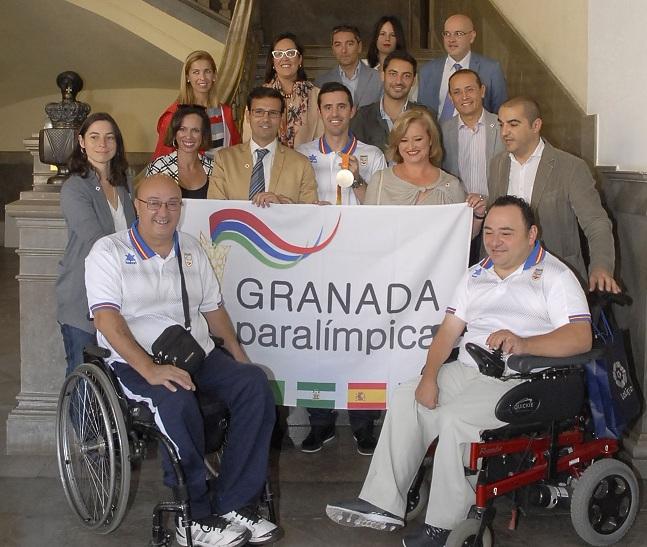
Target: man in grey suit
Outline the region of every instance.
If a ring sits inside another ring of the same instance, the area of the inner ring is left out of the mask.
[[[485,203],[484,196],[488,195],[487,177],[489,160],[504,149],[499,133],[498,117],[484,109],[483,104],[486,88],[482,83],[478,74],[470,69],[461,69],[450,77],[448,86],[449,95],[458,114],[442,124],[442,131],[444,151],[443,169],[459,178],[463,184],[468,195],[468,202],[473,201],[474,229],[477,233],[473,237],[470,249],[470,265],[478,262],[482,238],[480,231],[485,214],[484,207]]]
[[[350,25],[340,25],[332,28],[332,50],[339,64],[315,80],[315,85],[320,88],[326,82],[334,81],[344,84],[352,93],[354,105],[359,108],[379,100],[382,88],[382,84],[378,72],[359,61],[362,48],[361,36],[358,28]]]
[[[537,103],[526,97],[516,97],[504,103],[498,113],[501,134],[506,150],[491,160],[488,180],[489,194],[488,202],[492,203],[501,195],[509,194],[522,197],[530,203],[539,221],[541,239],[547,249],[564,261],[584,279],[588,279],[589,290],[621,292],[613,277],[615,256],[611,222],[601,204],[600,197],[588,167],[583,160],[554,147],[540,136],[542,121]],[[585,267],[578,229],[578,223],[586,237],[590,259],[588,275]]]
[[[383,95],[375,103],[361,107],[351,121],[351,129],[356,137],[362,142],[381,148],[384,153],[388,146],[388,138],[394,123],[401,113],[413,107],[425,107],[407,99],[416,76],[417,62],[410,54],[403,50],[395,50],[386,57],[383,63],[384,78],[383,87]],[[431,114],[435,117],[435,112]]]
[[[442,34],[444,47],[448,55],[444,57],[432,59],[421,68],[419,76],[419,90],[418,101],[438,113],[440,123],[452,117],[455,113],[454,105],[447,93],[447,86],[448,80],[452,73],[463,68],[469,68],[478,73],[487,90],[484,99],[484,107],[491,112],[498,112],[499,107],[507,98],[506,82],[499,62],[480,55],[471,51],[471,46],[475,39],[476,33],[471,19],[465,15],[456,14],[446,20]]]

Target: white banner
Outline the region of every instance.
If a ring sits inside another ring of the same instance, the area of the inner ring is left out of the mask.
[[[221,284],[225,304],[239,337],[251,360],[266,366],[278,402],[291,406],[377,409],[386,408],[389,389],[420,373],[432,335],[432,327],[440,323],[457,281],[467,268],[472,210],[464,204],[440,206],[344,206],[276,205],[263,209],[244,201],[185,200],[180,230],[192,234],[203,243]]]

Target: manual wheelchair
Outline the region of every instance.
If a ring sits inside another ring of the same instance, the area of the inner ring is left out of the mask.
[[[163,517],[166,512],[175,513],[179,518],[180,525],[186,528],[188,545],[192,545],[190,527],[191,515],[189,498],[184,475],[177,452],[171,440],[156,427],[153,414],[145,404],[132,401],[125,397],[113,372],[102,360],[109,356],[108,350],[94,346],[85,349],[85,363],[77,367],[65,380],[58,400],[56,438],[59,473],[68,503],[85,527],[97,533],[107,534],[116,530],[124,518],[130,494],[131,465],[145,458],[151,441],[155,441],[167,451],[177,479],[177,486],[173,488],[173,501],[161,501],[154,508],[150,546],[164,546],[172,544],[171,535],[164,527]],[[217,477],[220,454],[226,442],[228,415],[225,405],[219,401],[203,399],[197,394],[205,426],[205,467],[211,478]],[[276,513],[272,493],[267,480],[262,498],[268,519],[276,523]]]
[[[552,358],[523,355],[510,357],[506,364],[513,374],[507,377],[524,380],[501,397],[495,408],[495,416],[507,425],[497,429],[482,431],[480,442],[473,442],[469,448],[466,476],[475,489],[476,498],[467,518],[452,531],[445,547],[490,547],[493,543],[491,527],[495,514],[494,500],[508,494],[512,499],[512,512],[509,529],[516,528],[519,510],[528,505],[551,508],[570,505],[571,521],[578,535],[587,543],[598,546],[615,544],[623,538],[633,523],[639,507],[638,481],[630,466],[613,457],[619,450],[618,439],[596,439],[587,428],[586,393],[583,365],[601,356],[601,350],[595,349],[587,353],[567,358]],[[425,479],[433,462],[433,444],[409,492],[407,521],[420,512],[420,505],[426,505]],[[491,353],[475,345],[467,344],[467,349],[482,370],[503,370],[504,365],[498,352]]]

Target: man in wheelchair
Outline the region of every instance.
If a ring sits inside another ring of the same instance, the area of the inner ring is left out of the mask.
[[[157,427],[168,436],[178,452],[186,478],[193,522],[190,528],[193,545],[215,546],[270,543],[281,535],[280,528],[257,514],[256,507],[267,477],[269,446],[275,415],[273,397],[264,372],[251,363],[237,341],[229,316],[223,307],[218,282],[203,250],[195,239],[175,230],[180,218],[182,201],[179,186],[168,176],[156,175],[143,180],[137,190],[135,204],[139,219],[130,229],[103,238],[96,243],[86,260],[86,285],[90,310],[96,325],[99,345],[111,351],[107,363],[114,371],[125,395],[132,400],[145,403],[153,413]],[[203,422],[195,394],[197,388],[203,396],[214,397],[226,403],[231,415],[227,445],[223,455],[214,498],[210,498],[206,481]],[[186,324],[182,295],[181,270],[184,274],[192,336],[207,356],[192,375],[178,366],[155,363],[151,356],[153,343],[168,326]],[[176,479],[166,451],[162,451],[165,484],[174,487]],[[179,545],[188,545],[185,529],[177,525],[176,535]],[[210,333],[223,339],[225,351],[215,346]]]
[[[463,455],[471,442],[479,441],[481,431],[506,425],[495,417],[495,405],[502,395],[520,383],[520,379],[504,381],[481,373],[464,346],[470,342],[509,354],[528,354],[551,357],[569,356],[589,351],[592,341],[589,311],[585,295],[575,275],[561,262],[541,247],[532,209],[523,199],[505,195],[494,202],[484,222],[483,241],[489,256],[469,269],[457,286],[443,322],[430,347],[422,376],[395,389],[369,470],[358,499],[329,505],[325,512],[338,524],[392,531],[404,526],[408,490],[431,443],[437,440],[425,526],[404,537],[403,546],[443,547],[452,529],[466,517],[474,499],[474,491],[465,475]],[[455,343],[465,329],[457,361],[445,363]]]

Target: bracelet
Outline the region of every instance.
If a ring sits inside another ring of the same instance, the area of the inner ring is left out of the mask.
[[[484,220],[486,216],[487,215],[482,215],[482,216],[474,214],[473,213],[473,217],[478,220]]]

